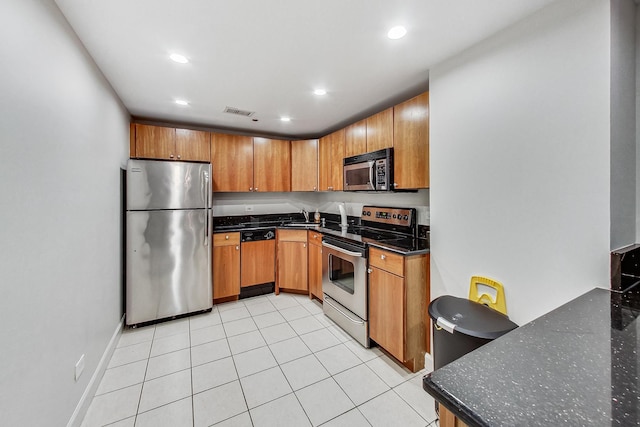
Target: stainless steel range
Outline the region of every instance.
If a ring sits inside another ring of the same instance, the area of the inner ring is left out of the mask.
[[[331,232],[323,232],[323,263],[322,267],[324,303],[323,312],[366,348],[370,346],[368,323],[368,285],[367,262],[369,245],[380,245],[387,248],[407,251],[415,250],[421,239],[417,239],[416,210],[412,208],[401,208],[364,206],[359,226],[354,225]]]

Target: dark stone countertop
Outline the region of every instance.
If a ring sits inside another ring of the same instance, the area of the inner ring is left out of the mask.
[[[423,377],[423,388],[469,426],[640,426],[640,387],[639,383],[640,363],[638,356],[640,345],[640,290],[632,290],[624,294],[604,289],[596,288],[560,307],[435,371]]]

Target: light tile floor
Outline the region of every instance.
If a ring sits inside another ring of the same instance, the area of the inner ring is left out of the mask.
[[[297,426],[437,426],[433,399],[422,390],[421,381],[425,371],[414,374],[400,366],[376,348],[365,349],[323,315],[321,305],[305,296],[281,293],[261,296],[214,306],[212,312],[141,328],[124,331],[83,422],[83,427],[104,426],[130,427],[135,426]]]

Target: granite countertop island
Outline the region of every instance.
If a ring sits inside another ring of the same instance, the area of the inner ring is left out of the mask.
[[[457,417],[470,426],[640,426],[640,360],[637,353],[640,348],[640,289],[622,293],[596,288],[545,315],[423,377],[423,388]]]

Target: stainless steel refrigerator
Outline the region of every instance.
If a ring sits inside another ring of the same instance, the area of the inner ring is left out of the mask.
[[[127,171],[126,254],[126,325],[133,325],[205,310],[212,308],[211,263],[211,212],[212,200],[211,165],[207,163],[193,163],[173,161],[133,160],[128,161]]]

